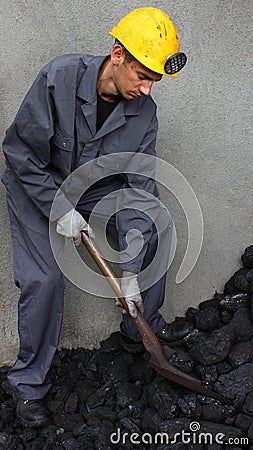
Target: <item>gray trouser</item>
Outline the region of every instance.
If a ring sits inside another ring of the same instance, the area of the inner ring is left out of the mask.
[[[9,371],[8,380],[16,396],[23,399],[36,399],[44,397],[50,387],[48,372],[59,341],[63,311],[64,284],[61,272],[53,257],[48,235],[48,220],[41,214],[22,190],[13,180],[10,192],[16,194],[12,195],[7,191],[7,198],[13,243],[15,284],[20,288],[20,296],[18,310],[18,326],[20,346],[16,363]],[[166,274],[161,279],[143,292],[145,312],[144,316],[155,333],[166,324],[157,310],[162,306],[164,299]],[[172,223],[163,209],[157,222],[158,228],[164,242],[163,249],[167,258],[169,254]],[[149,265],[155,255],[157,243],[157,232],[154,228],[147,250],[144,262],[144,267]],[[128,317],[124,316],[121,326],[122,331],[135,340],[141,339]],[[108,231],[117,240],[117,231],[113,217],[108,226]],[[87,208],[82,205],[81,213],[89,215],[90,206],[87,202]],[[59,240],[64,239],[59,235]]]

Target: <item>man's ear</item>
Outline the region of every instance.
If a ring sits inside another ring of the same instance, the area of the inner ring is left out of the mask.
[[[123,46],[119,44],[115,44],[112,49],[111,54],[111,61],[113,65],[119,65],[119,63],[124,61],[124,57],[125,57]]]

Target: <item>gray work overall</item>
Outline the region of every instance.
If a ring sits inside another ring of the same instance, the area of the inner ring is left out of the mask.
[[[58,345],[63,313],[64,281],[60,270],[53,256],[48,235],[48,226],[52,202],[61,184],[75,168],[101,155],[124,152],[132,152],[155,155],[155,143],[157,131],[156,107],[151,97],[141,97],[130,101],[122,100],[108,118],[100,130],[96,133],[96,106],[97,92],[96,87],[99,70],[105,58],[77,54],[63,56],[55,59],[42,69],[25,98],[13,123],[7,131],[3,146],[7,166],[2,178],[6,188],[8,206],[13,244],[15,284],[20,288],[18,331],[20,339],[20,347],[17,360],[7,376],[16,397],[26,399],[36,399],[44,397],[50,386],[47,374]],[[169,256],[172,224],[169,214],[162,208],[157,216],[156,229],[145,213],[136,218],[136,210],[131,209],[131,199],[128,195],[124,210],[110,220],[109,231],[118,241],[120,248],[124,249],[125,236],[133,221],[144,237],[144,246],[137,259],[122,264],[122,269],[138,273],[151,262],[156,252],[157,232],[163,238],[165,255]],[[83,196],[77,208],[81,213],[89,215],[95,202],[112,190],[121,187],[143,189],[155,197],[159,196],[155,181],[137,175],[127,174],[115,185],[105,184]],[[155,333],[166,324],[158,311],[164,301],[165,275],[143,293],[145,317]],[[130,320],[125,316],[120,328],[133,339],[138,340],[138,335]],[[51,220],[56,220],[68,211],[65,205],[56,210]],[[103,222],[103,216],[97,219]],[[64,237],[59,236],[60,243]]]

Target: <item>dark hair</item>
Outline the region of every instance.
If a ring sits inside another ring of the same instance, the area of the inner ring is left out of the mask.
[[[125,54],[125,62],[128,63],[133,62],[131,61],[136,61],[136,59],[125,47],[118,39],[115,39],[114,45],[121,45]]]

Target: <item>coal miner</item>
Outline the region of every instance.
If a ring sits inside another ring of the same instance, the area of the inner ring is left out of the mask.
[[[49,420],[49,413],[43,400],[50,388],[49,369],[58,345],[62,321],[64,289],[63,274],[53,255],[49,237],[49,225],[52,221],[51,209],[56,193],[66,178],[78,168],[102,155],[115,154],[115,166],[121,153],[128,152],[140,155],[155,155],[157,128],[156,104],[150,95],[153,83],[161,81],[162,76],[175,77],[186,63],[186,55],[179,51],[179,41],[177,29],[167,14],[159,9],[148,7],[134,10],[122,18],[110,32],[115,39],[111,54],[106,56],[93,56],[85,54],[71,54],[58,57],[43,67],[25,97],[13,122],[7,131],[3,144],[6,166],[2,179],[6,192],[13,246],[15,284],[20,290],[18,313],[18,326],[20,345],[17,360],[8,373],[9,388],[13,394],[17,416],[25,426],[37,427],[44,426]],[[81,196],[78,202],[58,210],[53,219],[60,240],[72,239],[78,247],[82,229],[95,239],[92,228],[88,223],[93,208],[102,198],[115,191],[119,209],[109,219],[100,214],[98,221],[106,221],[109,233],[117,240],[122,257],[119,267],[122,271],[121,290],[126,299],[130,314],[135,317],[138,308],[160,341],[166,343],[180,339],[189,332],[188,325],[179,321],[168,325],[159,312],[164,301],[166,272],[159,278],[153,270],[154,282],[143,288],[139,274],[150,264],[155,254],[159,235],[162,240],[162,247],[167,261],[169,254],[173,221],[162,206],[156,211],[154,224],[148,212],[150,196],[160,201],[158,189],[154,178],[145,176],[141,167],[138,173],[123,171],[100,179]],[[124,314],[120,328],[123,346],[130,351],[139,351],[143,349],[142,342],[129,317]],[[126,257],[127,250],[135,236],[128,232],[134,228],[142,235],[142,248],[133,258]],[[138,208],[132,206],[138,193]],[[141,192],[149,194],[142,197]]]

